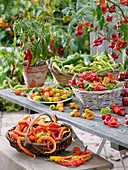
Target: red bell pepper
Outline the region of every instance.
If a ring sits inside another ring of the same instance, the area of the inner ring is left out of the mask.
[[[110,113],[102,115],[102,119],[105,120],[107,116],[108,117],[111,118],[111,114]]]
[[[109,126],[110,127],[118,127],[120,124],[118,120],[119,119],[115,117],[111,117],[107,116],[104,120],[103,122],[104,124]]]
[[[120,105],[112,105],[111,107],[114,113],[118,114],[116,115],[121,115],[122,116],[126,114],[126,109]]]
[[[110,127],[117,127],[121,124],[118,122],[118,118],[115,117],[111,117],[111,118],[108,123],[107,125]]]
[[[106,87],[105,87],[101,85],[97,84],[93,90],[94,91],[102,91],[106,90]]]

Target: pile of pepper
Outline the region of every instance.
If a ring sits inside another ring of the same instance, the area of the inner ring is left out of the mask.
[[[75,152],[74,154],[66,156],[50,156],[49,160],[52,161],[53,161],[60,165],[68,167],[69,166],[74,166],[76,167],[82,164],[84,164],[84,163],[92,158],[92,153],[88,152],[87,151],[87,147],[85,147],[84,151],[81,151],[79,147],[74,147],[72,151]]]
[[[57,119],[55,115],[53,116],[54,122],[50,121],[51,122],[47,122],[44,117],[41,117],[36,120],[31,127],[29,132],[27,136],[27,142],[34,143],[42,144],[42,143],[46,144],[47,147],[47,151],[44,153],[54,153],[52,152],[56,151],[56,142],[62,140],[66,134],[69,134],[70,130],[68,127],[64,126],[61,124],[57,123]],[[18,121],[18,124],[13,130],[9,131],[9,135],[10,135],[12,141],[17,141],[17,143],[20,149],[24,151],[25,153],[34,157],[35,159],[36,157],[37,156],[22,146],[21,142],[25,141],[25,138],[27,130],[32,122],[33,122],[33,118],[29,115],[27,116],[26,116],[21,120]],[[50,144],[51,142],[53,146],[51,149]]]
[[[69,83],[71,86],[80,90],[87,91],[97,91],[112,90],[119,82],[116,80],[114,78],[112,74],[107,74],[104,76],[100,76],[94,71],[88,71],[90,72],[85,72],[79,75],[79,79],[75,79],[75,78],[71,80],[69,80]],[[119,86],[115,87],[118,88]],[[119,85],[121,86],[123,85]]]
[[[83,73],[85,71],[94,71],[98,73],[106,72],[107,71],[114,70],[114,67],[117,65],[113,58],[112,59],[111,55],[97,55],[99,54],[93,55],[95,56],[84,54],[76,53],[72,55],[70,55],[66,58],[59,58],[56,56],[54,60],[53,58],[52,64],[54,68],[55,69],[61,72],[66,73]],[[77,31],[78,33],[78,30]]]
[[[55,84],[53,85],[49,85],[51,86],[44,85],[41,87],[34,87],[31,92],[29,96],[30,98],[31,99],[35,101],[51,102],[57,102],[65,100],[71,97],[72,97],[73,93],[71,89],[69,87],[65,87],[65,88],[59,85],[60,84]]]

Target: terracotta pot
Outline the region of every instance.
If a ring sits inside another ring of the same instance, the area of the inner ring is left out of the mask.
[[[26,86],[31,88],[36,87],[38,87],[43,86],[45,81],[48,69],[48,65],[42,65],[44,66],[35,67],[31,67],[27,70],[29,71],[27,73],[24,66],[23,75],[23,76]]]

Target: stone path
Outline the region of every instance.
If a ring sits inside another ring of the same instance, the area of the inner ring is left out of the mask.
[[[16,125],[18,120],[22,119],[27,113],[23,110],[22,110],[18,112],[0,112],[0,135],[5,136],[6,131]],[[73,126],[72,128],[73,128],[79,138],[84,142],[85,146],[88,145],[88,149],[93,150],[91,151],[96,152],[97,149],[101,140],[101,138],[78,129],[77,128]],[[107,141],[102,151],[100,156],[105,157],[103,158],[108,158],[108,160],[112,162],[114,165],[114,170],[123,170],[122,166],[121,161],[114,161],[120,158],[119,157],[118,152],[110,147],[110,143],[111,142]],[[123,159],[126,167],[126,170],[128,170],[128,157]],[[128,154],[127,151],[126,154]]]

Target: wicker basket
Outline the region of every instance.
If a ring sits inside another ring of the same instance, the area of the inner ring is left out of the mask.
[[[74,75],[73,73],[64,73],[54,69],[52,62],[53,58],[51,58],[49,68],[54,80],[55,85],[56,84],[60,84],[60,85],[65,87],[69,86],[68,80],[71,80]],[[119,71],[121,68],[120,64],[117,64],[114,69],[113,71],[108,71],[100,73],[98,74],[102,76],[110,73],[110,74],[114,75],[113,76],[116,80],[118,79]]]
[[[54,80],[55,85],[56,84],[59,84],[64,87],[69,87],[69,83],[68,80],[71,80],[74,75],[73,73],[64,73],[54,69],[52,62],[53,58],[51,58],[49,68]]]
[[[64,124],[64,125],[61,126],[65,126],[69,128],[70,128],[70,132],[65,134],[64,138],[60,141],[57,141],[56,144],[56,151],[52,153],[45,153],[47,150],[48,152],[46,144],[42,143],[43,144],[33,143],[27,142],[27,135],[29,131],[31,126],[40,116],[45,115],[49,115],[47,114],[42,114],[36,118],[29,127],[26,133],[25,140],[22,144],[25,148],[31,152],[36,155],[42,155],[47,156],[56,155],[61,151],[65,150],[67,147],[71,145],[72,141],[72,130],[70,126]],[[17,141],[15,141],[10,137],[9,132],[14,129],[15,129],[16,126],[7,131],[6,135],[5,135],[8,140],[10,143],[10,145],[18,151],[20,152],[22,151],[19,147],[17,143]],[[50,147],[54,146],[51,143],[50,142]]]
[[[123,89],[123,85],[122,87],[116,88],[112,90],[96,91],[85,91],[77,89],[73,87],[72,88],[73,91],[76,97],[82,104],[84,108],[96,109],[100,109],[104,108],[108,106],[110,106],[118,101],[118,99]]]

